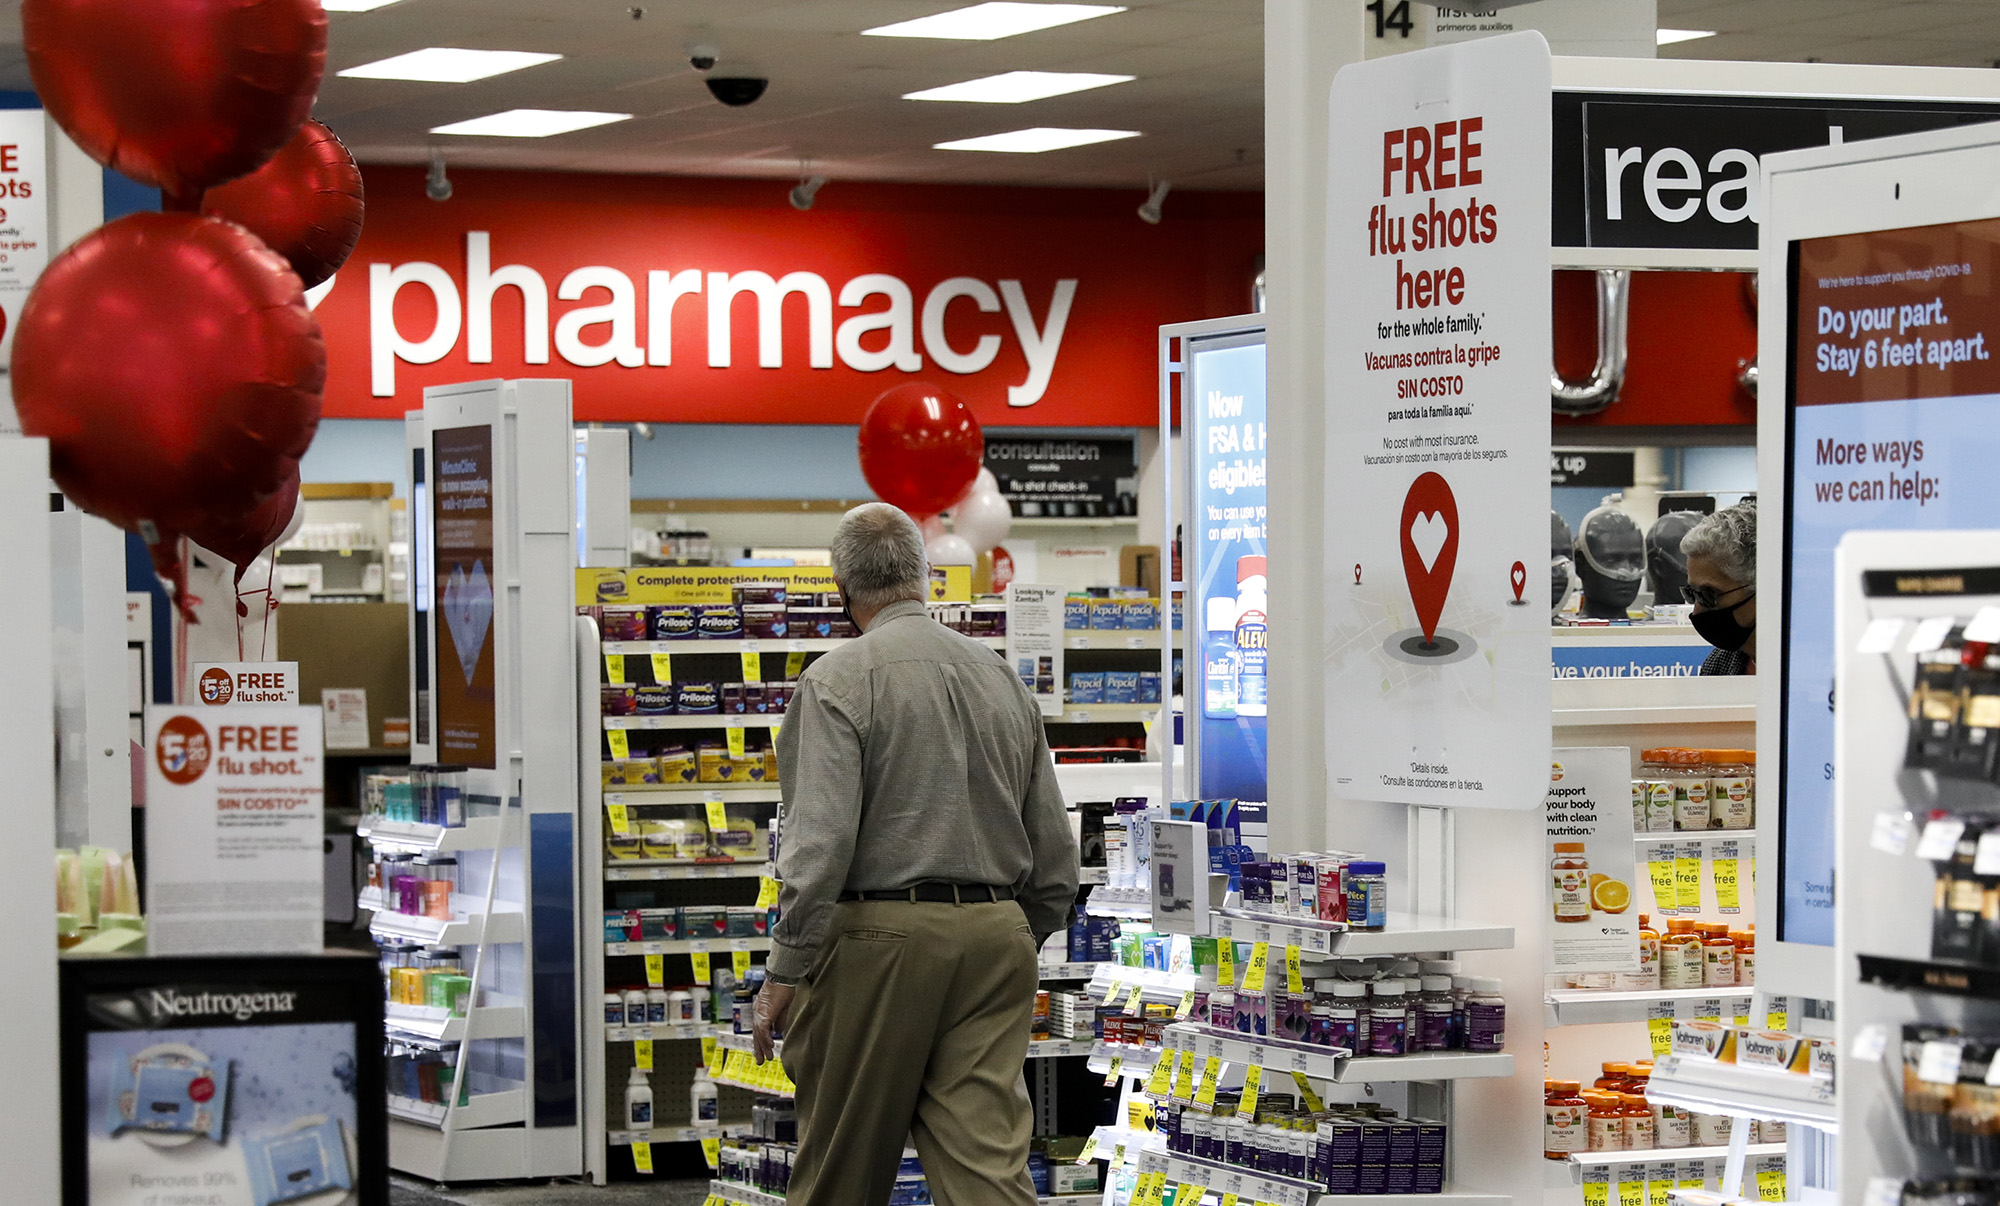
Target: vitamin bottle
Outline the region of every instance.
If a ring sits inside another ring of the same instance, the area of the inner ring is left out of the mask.
[[[1726,923],[1703,923],[1699,928],[1703,935],[1703,985],[1713,987],[1732,987],[1736,984],[1735,947]]]
[[[1592,1152],[1614,1152],[1624,1150],[1624,1125],[1623,1108],[1618,1094],[1606,1092],[1593,1092],[1584,1094],[1588,1110],[1588,1150]]]
[[[1691,1112],[1679,1106],[1648,1102],[1653,1118],[1654,1143],[1656,1147],[1663,1149],[1687,1147],[1693,1143],[1693,1121]]]
[[[1454,1005],[1451,989],[1451,978],[1447,975],[1427,975],[1422,977],[1417,1020],[1411,1050],[1440,1051],[1449,1049],[1450,1026]]]
[[[1614,987],[1629,990],[1660,989],[1660,935],[1651,925],[1649,915],[1641,913],[1638,939],[1640,964],[1637,971],[1617,973],[1614,978]]]
[[[1705,983],[1704,955],[1701,936],[1695,930],[1695,922],[1689,919],[1671,919],[1668,924],[1668,932],[1661,940],[1660,971],[1660,987],[1664,989],[1700,987]]]
[[[1408,1051],[1408,1015],[1404,981],[1392,979],[1376,983],[1371,999],[1370,1010],[1370,1053],[1375,1056],[1402,1056]]]
[[[635,1066],[630,1070],[625,1098],[627,1130],[651,1130],[653,1122],[653,1092],[650,1086],[646,1071]]]
[[[1476,976],[1471,982],[1471,994],[1466,1003],[1467,1026],[1466,1050],[1478,1052],[1499,1052],[1505,1048],[1506,1003],[1500,979]]]
[[[1560,1160],[1576,1152],[1588,1150],[1588,1123],[1586,1102],[1579,1093],[1580,1085],[1577,1081],[1550,1080],[1545,1082],[1544,1123],[1545,1159]]]
[[[1749,986],[1755,983],[1754,971],[1755,967],[1754,936],[1751,930],[1733,930],[1729,932],[1736,945],[1736,983],[1740,986]]]
[[[1359,1054],[1364,1052],[1363,1037],[1367,1032],[1363,1028],[1368,1010],[1366,999],[1366,986],[1360,983],[1336,980],[1322,980],[1315,987],[1325,997],[1328,1023],[1327,1045]]]
[[[1670,750],[1655,748],[1643,750],[1641,772],[1645,798],[1645,823],[1637,828],[1644,832],[1671,832],[1674,828],[1674,788],[1667,762]]]
[[[1756,757],[1755,751],[1738,749],[1706,750],[1707,768],[1710,778],[1710,805],[1713,827],[1729,830],[1747,830],[1754,826],[1754,768]]]
[[[1551,865],[1553,913],[1555,921],[1565,923],[1589,922],[1591,915],[1590,882],[1588,861],[1585,855],[1585,844],[1580,842],[1555,842],[1552,847],[1554,855]]]
[[[1621,1062],[1606,1062],[1601,1064],[1601,1074],[1591,1088],[1596,1092],[1621,1092],[1626,1090],[1629,1082],[1629,1065]]]
[[[1652,1114],[1645,1098],[1637,1093],[1625,1093],[1620,1095],[1623,1118],[1623,1132],[1626,1150],[1636,1151],[1651,1150],[1655,1145],[1654,1128]]]
[[[1710,795],[1712,786],[1703,751],[1678,749],[1671,765],[1670,779],[1674,786],[1675,828],[1680,831],[1704,831],[1713,827],[1713,815]]]

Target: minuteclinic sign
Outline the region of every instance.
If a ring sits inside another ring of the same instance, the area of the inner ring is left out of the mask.
[[[1523,809],[1537,806],[1549,777],[1550,635],[1546,576],[1527,569],[1546,558],[1550,428],[1546,399],[1551,323],[1549,288],[1550,57],[1541,35],[1529,32],[1380,59],[1342,69],[1333,85],[1328,214],[1325,668],[1329,773],[1338,796],[1360,800]]]
[[[323,768],[321,711],[315,707],[222,706],[149,707],[146,726],[155,736],[147,759],[148,947],[154,955],[316,954],[322,950],[323,876]]]
[[[826,189],[811,212],[793,211],[772,182],[465,172],[449,204],[425,200],[419,173],[383,167],[372,171],[369,222],[354,256],[315,304],[330,354],[325,414],[340,417],[401,417],[430,385],[476,378],[561,376],[573,380],[577,419],[853,424],[884,389],[921,378],[961,394],[986,424],[1136,426],[1157,421],[1155,330],[1159,324],[1244,309],[1261,247],[1261,209],[1255,194],[1185,194],[1158,227],[1135,220],[1127,197],[1103,191],[846,184]]]

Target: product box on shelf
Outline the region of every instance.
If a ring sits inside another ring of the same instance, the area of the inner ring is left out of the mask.
[[[697,624],[699,611],[697,606],[689,604],[663,604],[645,607],[650,640],[695,640],[698,636]]]
[[[1125,628],[1125,602],[1117,599],[1090,599],[1089,604],[1089,629],[1094,630],[1120,630]]]
[[[1104,693],[1105,676],[1103,672],[1072,671],[1069,676],[1070,700],[1071,705],[1095,705],[1105,702]]]
[[[1086,596],[1071,595],[1065,598],[1064,609],[1064,629],[1070,631],[1086,630],[1092,627],[1092,600]]]
[[[1103,700],[1104,704],[1136,704],[1139,700],[1139,671],[1108,670],[1104,673]]]
[[[1160,628],[1159,600],[1155,598],[1125,599],[1121,606],[1122,627],[1127,630],[1151,631]]]

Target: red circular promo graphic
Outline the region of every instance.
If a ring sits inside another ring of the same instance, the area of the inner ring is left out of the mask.
[[[198,780],[204,773],[211,759],[211,746],[208,733],[201,723],[190,716],[178,715],[170,718],[163,723],[155,739],[156,762],[163,776],[171,783],[184,786]]]
[[[188,1095],[195,1103],[206,1103],[214,1097],[216,1089],[215,1083],[212,1078],[204,1076],[191,1081],[188,1088]]]
[[[233,697],[233,679],[228,672],[218,667],[212,667],[202,673],[197,684],[200,697],[204,704],[214,706],[227,705]]]

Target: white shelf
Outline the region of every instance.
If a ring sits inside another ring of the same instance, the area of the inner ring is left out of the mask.
[[[711,1180],[708,1194],[723,1201],[736,1203],[740,1206],[785,1206],[787,1199],[782,1195],[771,1194],[743,1185],[717,1180]]]
[[[723,938],[625,942],[606,942],[604,952],[607,957],[631,955],[678,955],[704,952],[711,953],[724,953],[736,951],[769,952],[773,941],[767,937]]]
[[[448,921],[422,916],[378,911],[370,921],[370,932],[377,938],[431,946],[461,947],[479,944],[482,939],[495,943],[519,943],[524,941],[525,927],[523,914],[516,912],[497,912],[489,917],[477,914]]]
[[[1045,981],[1054,980],[1087,980],[1093,978],[1100,969],[1119,966],[1108,962],[1067,962],[1065,963],[1043,963],[1039,965],[1040,978]]]
[[[525,1119],[525,1090],[517,1088],[492,1093],[472,1094],[459,1105],[451,1119],[453,1131],[521,1124]],[[428,1103],[391,1094],[386,1098],[389,1116],[439,1130],[444,1126],[447,1109],[446,1103]]]
[[[677,730],[733,728],[768,728],[782,726],[784,713],[712,713],[695,715],[655,715],[603,716],[603,727],[608,730]],[[691,787],[723,785],[685,785]]]
[[[1032,1059],[1069,1057],[1090,1055],[1095,1044],[1091,1039],[1046,1039],[1030,1041],[1026,1058]]]
[[[771,874],[773,866],[767,862],[743,863],[694,863],[660,860],[605,860],[605,881],[641,881],[755,878]]]
[[[469,1016],[451,1016],[445,1008],[401,1005],[392,1003],[385,1007],[385,1031],[391,1040],[406,1037],[437,1043],[461,1042],[470,1039],[516,1038],[525,1035],[525,1010],[520,1006],[484,1006],[474,1008]]]
[[[464,826],[450,827],[374,819],[366,828],[357,828],[357,835],[378,848],[399,852],[422,853],[448,853],[493,849],[501,841],[501,820],[496,815],[469,818]]]
[[[1181,1023],[1166,1027],[1165,1045],[1235,1064],[1301,1072],[1314,1079],[1347,1084],[1399,1081],[1432,1081],[1512,1076],[1514,1061],[1513,1054],[1458,1051],[1412,1053],[1396,1057],[1350,1056],[1344,1050],[1242,1034],[1196,1023]]]
[[[1151,889],[1097,887],[1082,907],[1085,914],[1123,919],[1151,920]]]
[[[1162,704],[1123,704],[1108,704],[1067,705],[1060,715],[1042,717],[1045,722],[1051,724],[1124,723],[1150,723],[1157,717]]]
[[[1648,1099],[1704,1112],[1796,1123],[1831,1133],[1838,1131],[1835,1091],[1830,1081],[1812,1076],[1754,1069],[1669,1055],[1657,1060],[1647,1086]]]
[[[1752,724],[1756,718],[1756,676],[1690,676],[1666,678],[1555,679],[1552,685],[1552,723],[1555,728],[1582,726],[1639,726],[1689,724]]]
[[[1097,629],[1083,630],[1065,629],[1064,646],[1067,650],[1098,651],[1158,650],[1161,646],[1161,633],[1159,629],[1145,630]]]
[[[749,1127],[742,1125],[721,1126],[660,1128],[645,1131],[613,1130],[607,1132],[607,1145],[612,1146],[629,1146],[636,1142],[659,1144],[695,1142],[707,1139],[717,1139],[746,1133]]]
[[[1122,1003],[1135,985],[1142,989],[1141,1000],[1177,1004],[1185,993],[1198,987],[1198,973],[1191,971],[1178,973],[1129,966],[1113,963],[1094,964],[1097,969],[1087,991],[1098,1000],[1103,1001],[1107,989],[1116,984],[1119,990],[1111,995],[1114,1003]]]
[[[1078,881],[1079,886],[1103,886],[1108,880],[1108,867],[1096,866],[1094,867],[1080,867]]]
[[[1730,1149],[1725,1145],[1675,1148],[1657,1148],[1631,1151],[1574,1153],[1561,1163],[1573,1170],[1578,1178],[1584,1168],[1700,1160],[1722,1160],[1728,1157]],[[1746,1157],[1781,1156],[1787,1154],[1787,1143],[1754,1143],[1746,1146]]]
[[[1299,947],[1303,952],[1338,958],[1513,948],[1515,939],[1512,927],[1415,914],[1392,912],[1386,915],[1386,927],[1379,931],[1344,929],[1337,923],[1315,923],[1307,920],[1247,915],[1238,910],[1235,914],[1214,913],[1211,931],[1218,937]]]
[[[1755,828],[1691,831],[1645,831],[1635,833],[1634,842],[1638,845],[1650,845],[1664,842],[1708,844],[1725,841],[1754,844],[1756,835]]]
[[[1372,1083],[1394,1081],[1431,1081],[1511,1077],[1514,1067],[1514,1056],[1507,1052],[1490,1053],[1461,1051],[1415,1053],[1399,1057],[1360,1057],[1342,1061],[1336,1081],[1340,1083]]]
[[[1162,1049],[1139,1044],[1109,1043],[1095,1039],[1088,1044],[1088,1066],[1092,1071],[1109,1075],[1111,1063],[1114,1059],[1120,1061],[1120,1076],[1144,1076],[1150,1074],[1162,1055]]]
[[[782,790],[777,786],[750,786],[696,783],[619,789],[602,793],[602,803],[632,806],[691,805],[714,801],[729,803],[777,803],[782,801]]]
[[[658,1041],[674,1041],[695,1040],[714,1035],[719,1037],[723,1033],[717,1024],[704,1022],[679,1022],[631,1026],[606,1026],[605,1041],[620,1043],[639,1040]]]
[[[718,1030],[715,1036],[718,1048],[743,1052],[754,1053],[754,1036],[746,1033],[740,1034],[731,1030]],[[774,1048],[778,1051],[782,1051],[782,1039],[775,1041]]]
[[[1169,1182],[1200,1184],[1216,1194],[1235,1194],[1241,1202],[1267,1203],[1271,1206],[1307,1206],[1319,1192],[1319,1186],[1314,1183],[1252,1172],[1209,1161],[1158,1150],[1144,1150],[1138,1159],[1141,1173],[1165,1171]]]
[[[679,640],[633,641],[607,641],[600,644],[605,655],[695,654],[713,654],[827,652],[844,646],[857,638],[759,639],[696,639]]]
[[[1750,991],[1749,987],[1719,988],[1608,990],[1569,989],[1549,990],[1545,998],[1545,1024],[1555,1026],[1646,1021],[1654,1005],[1673,1004],[1675,1018],[1717,1017],[1725,1019],[1750,1016]],[[1703,1002],[1716,1001],[1720,1007],[1712,1012],[1702,1008]]]

